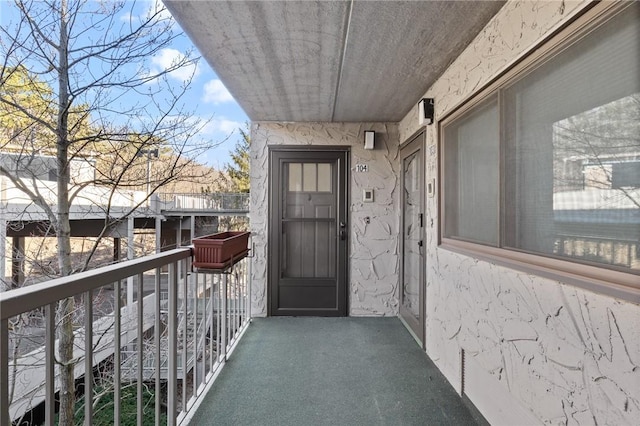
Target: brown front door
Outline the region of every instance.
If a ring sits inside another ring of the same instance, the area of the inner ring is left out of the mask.
[[[270,165],[270,216],[269,254],[270,258],[270,315],[347,316],[347,284],[346,280],[348,231],[346,201],[346,166],[348,152],[344,150],[336,151],[320,150],[316,151],[272,150]]]

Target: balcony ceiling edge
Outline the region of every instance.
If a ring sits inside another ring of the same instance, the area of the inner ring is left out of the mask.
[[[306,1],[276,2],[165,0],[166,6],[252,121],[322,122],[396,122],[401,120],[434,82],[476,36],[505,2],[487,1],[372,2],[361,1],[339,2]]]

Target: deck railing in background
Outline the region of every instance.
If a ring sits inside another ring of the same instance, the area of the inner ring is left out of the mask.
[[[228,212],[248,212],[249,208],[249,193],[177,193],[158,194],[163,210],[206,210]]]
[[[75,299],[74,324],[74,376],[83,394],[78,399],[77,412],[84,412],[84,423],[89,425],[97,414],[112,416],[115,426],[126,413],[126,398],[132,398],[136,412],[130,413],[140,424],[143,418],[165,419],[168,425],[185,424],[217,375],[226,358],[250,322],[249,295],[250,258],[245,258],[226,271],[193,272],[191,267],[192,253],[190,247],[173,250],[6,292],[0,294],[0,424],[8,425],[17,420],[44,414],[44,425],[54,425],[58,383],[57,304],[68,298]],[[125,304],[127,291],[135,293],[131,306]],[[113,401],[102,406],[98,398]],[[91,398],[92,404],[84,404],[84,396]]]

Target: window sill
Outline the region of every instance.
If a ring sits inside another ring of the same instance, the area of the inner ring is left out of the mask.
[[[636,304],[640,304],[640,276],[633,274],[577,263],[500,248],[491,247],[452,239],[443,239],[439,248],[472,257],[512,269],[535,275],[623,300]]]

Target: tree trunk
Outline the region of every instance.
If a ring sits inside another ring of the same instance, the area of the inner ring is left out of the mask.
[[[130,207],[131,211],[112,215],[112,203],[120,199],[120,189],[147,186],[148,195],[182,177],[186,181],[209,182],[210,171],[194,163],[199,155],[218,143],[202,144],[193,142],[194,130],[205,124],[183,110],[181,98],[190,85],[191,77],[178,87],[164,78],[174,71],[192,69],[198,63],[189,53],[169,66],[145,75],[135,72],[141,66],[146,67],[162,49],[171,47],[176,35],[160,6],[144,19],[131,20],[129,25],[120,25],[120,12],[131,12],[127,2],[53,0],[49,1],[15,0],[14,5],[21,18],[11,29],[0,26],[0,62],[11,72],[2,74],[0,84],[12,91],[0,90],[1,127],[24,149],[25,158],[38,159],[55,149],[57,164],[57,203],[52,202],[47,195],[1,164],[0,172],[45,212],[52,228],[56,230],[58,272],[61,277],[89,267],[89,261],[98,249],[101,239],[108,236],[110,228],[144,205],[144,201]],[[81,357],[74,357],[74,329],[83,310],[71,298],[58,302],[56,314],[56,384],[59,390],[59,426],[74,424],[76,392],[74,370]],[[82,263],[72,264],[70,210],[75,195],[87,200],[93,192],[89,187],[98,185],[107,191],[92,201],[105,209],[104,226]],[[82,176],[77,183],[70,180],[71,163],[76,155],[90,164],[86,156],[95,157],[95,177]],[[130,102],[121,94],[125,91],[136,92],[150,82],[161,83],[158,90],[152,90],[145,98]],[[167,159],[150,162],[147,157],[147,179],[143,181],[144,169],[139,154],[156,152]],[[30,180],[40,185],[41,177],[37,166]],[[111,119],[116,110],[118,124]],[[86,395],[87,402],[95,395]]]
[[[60,7],[60,40],[59,51],[57,135],[57,161],[58,165],[57,188],[57,199],[58,205],[57,218],[57,253],[60,272],[61,276],[69,276],[72,272],[69,209],[70,211],[69,192],[70,172],[69,168],[68,151],[69,146],[68,133],[69,98],[68,87],[69,82],[68,65],[67,1],[62,0]],[[58,323],[60,382],[60,393],[59,426],[70,426],[74,423],[75,385],[73,355],[73,326],[74,298],[69,298],[60,302],[58,308]]]

